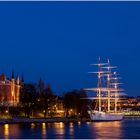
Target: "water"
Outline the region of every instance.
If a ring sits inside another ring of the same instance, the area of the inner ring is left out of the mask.
[[[85,123],[80,122],[72,123],[73,122],[68,123],[64,123],[60,122],[61,123],[41,123],[21,124],[10,124],[0,125],[0,138],[4,139],[4,138],[8,139],[9,138],[15,139],[19,138],[20,139],[22,138],[27,139],[25,138],[31,139],[29,138],[36,139],[46,138],[53,139],[55,138],[60,139],[68,139],[66,138],[73,139],[88,139],[103,138],[107,139],[111,138],[118,139],[124,138],[123,139],[136,138],[140,138],[140,132],[139,134],[140,128],[140,118],[125,118],[123,121],[119,122],[120,121],[110,122],[83,122]]]

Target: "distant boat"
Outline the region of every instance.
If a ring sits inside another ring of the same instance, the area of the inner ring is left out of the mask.
[[[88,115],[89,114],[92,121],[119,121],[123,119],[124,115],[124,113],[119,110],[121,109],[118,109],[117,104],[121,94],[121,92],[124,90],[117,87],[119,86],[117,85],[122,84],[118,82],[119,77],[116,76],[119,75],[115,72],[112,72],[111,69],[117,68],[115,67],[110,65],[110,63],[109,59],[107,63],[100,63],[100,57],[99,60],[98,64],[90,64],[93,65],[98,66],[98,71],[96,72],[91,72],[89,73],[93,73],[97,74],[98,83],[96,88],[87,88],[84,90],[92,91],[96,91],[97,95],[97,97],[92,97],[87,99],[91,99],[96,100],[96,107],[94,110],[90,108],[88,111]],[[102,107],[103,106],[105,107]]]

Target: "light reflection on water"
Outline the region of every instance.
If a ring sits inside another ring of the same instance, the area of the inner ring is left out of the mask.
[[[35,124],[33,123],[31,123],[31,129],[34,129],[35,128]]]
[[[73,137],[72,136],[74,135],[74,124],[75,123],[71,122],[69,124],[69,134],[71,137],[72,139]]]
[[[46,127],[46,123],[42,123],[42,138],[45,139],[46,137],[47,131]]]
[[[65,131],[64,127],[64,123],[63,122],[57,123],[59,122],[55,123],[54,122],[54,126],[56,134],[63,135]]]
[[[62,123],[64,122],[50,123],[40,123],[20,124],[10,124],[0,125],[0,138],[5,139],[19,139],[24,138],[24,139],[28,138],[37,139],[47,139],[45,138],[53,139],[57,138],[58,139],[68,139],[66,138],[72,139],[70,138],[77,139],[97,139],[95,138],[102,139],[108,139],[113,138],[111,139],[132,138],[140,138],[140,132],[139,134],[140,126],[140,119],[127,119],[129,120],[110,122],[88,122],[86,123],[78,122]]]
[[[5,125],[0,125],[0,138],[9,139],[13,137],[11,136],[15,136],[15,138],[18,138],[20,134],[20,132],[19,125],[17,124],[3,124]]]
[[[5,139],[9,139],[9,126],[10,125],[6,124],[4,126],[4,133]]]
[[[122,130],[121,132],[122,128],[121,129],[122,125],[122,122],[120,121],[117,121],[113,122],[96,122],[92,123],[92,126],[91,126],[94,132],[94,137],[97,138],[104,138],[102,139],[109,138],[121,138],[122,134]]]
[[[78,127],[80,127],[81,123],[82,122],[78,121]]]

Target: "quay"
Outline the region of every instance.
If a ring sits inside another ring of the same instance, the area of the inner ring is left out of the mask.
[[[88,118],[77,118],[79,119],[75,118],[12,118],[8,119],[0,119],[0,124],[7,124],[22,123],[44,123],[59,122],[76,122],[80,121],[83,122],[90,121],[90,119]]]
[[[61,117],[45,118],[26,118],[18,117],[16,118],[1,118],[0,120],[0,124],[8,124],[23,123],[46,123],[61,122],[66,122],[64,123],[71,122],[80,122],[78,121],[83,122],[88,122],[92,120],[89,118],[69,118]],[[124,117],[126,118],[131,117],[140,117],[140,112],[134,111],[132,111],[128,113],[127,114],[126,112]]]

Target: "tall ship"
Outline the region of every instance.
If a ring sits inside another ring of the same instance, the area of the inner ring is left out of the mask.
[[[123,95],[123,89],[119,88],[119,85],[123,83],[119,83],[119,79],[121,79],[122,78],[118,77],[119,74],[115,71],[114,73],[113,70],[115,70],[116,66],[112,66],[111,67],[110,62],[109,58],[107,63],[101,63],[100,60],[100,56],[97,64],[92,64],[90,65],[97,66],[98,69],[97,72],[89,72],[92,74],[96,74],[97,76],[97,87],[95,88],[86,88],[85,90],[89,91],[96,92],[97,96],[88,98],[96,101],[95,109],[93,109],[89,108],[88,113],[89,114],[92,121],[120,121],[123,119],[124,115],[124,114],[118,106],[118,102],[120,99],[121,95]]]

